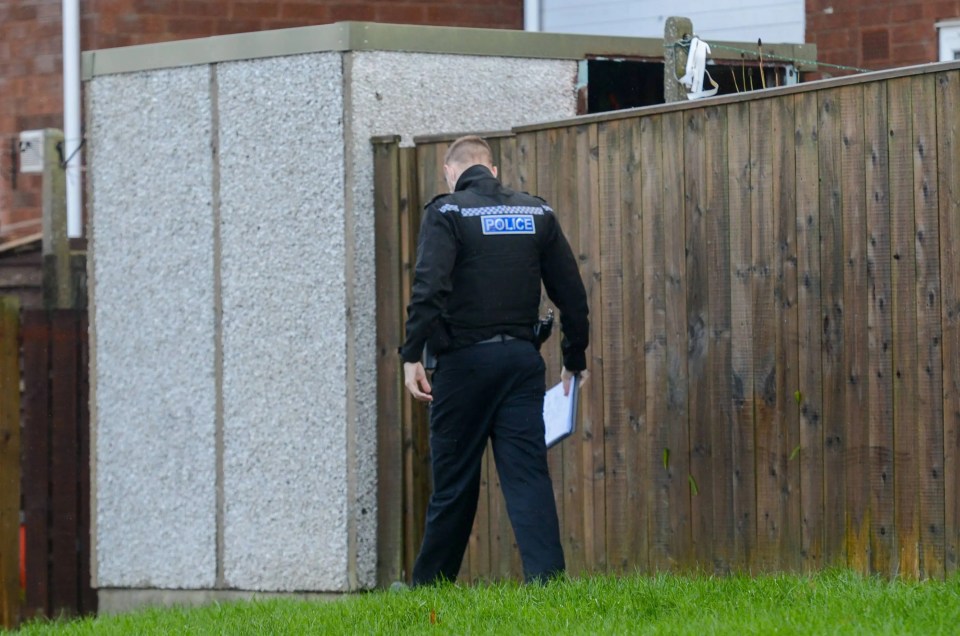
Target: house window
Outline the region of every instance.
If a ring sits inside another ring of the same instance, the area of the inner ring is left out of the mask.
[[[937,23],[939,35],[939,61],[947,61],[960,60],[960,20],[951,20]]]

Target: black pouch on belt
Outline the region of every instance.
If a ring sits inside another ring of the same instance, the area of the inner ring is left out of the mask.
[[[423,365],[426,370],[434,370],[436,367],[437,356],[448,350],[452,344],[452,338],[446,325],[442,318],[437,318],[433,323],[431,331],[424,348],[423,361]]]
[[[554,322],[554,314],[553,309],[549,309],[547,315],[539,319],[537,323],[534,327],[535,343],[537,349],[539,350],[541,346],[551,335]]]

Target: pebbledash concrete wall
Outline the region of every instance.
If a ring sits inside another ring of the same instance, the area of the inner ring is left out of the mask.
[[[376,377],[372,136],[494,130],[574,115],[577,63],[591,47],[628,50],[629,40],[477,30],[346,23],[335,25],[85,53],[89,145],[91,353],[94,584],[103,594],[151,590],[348,591],[376,585]]]

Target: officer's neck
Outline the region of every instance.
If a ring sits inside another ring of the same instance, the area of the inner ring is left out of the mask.
[[[479,164],[475,164],[466,169],[460,176],[457,181],[454,191],[460,191],[465,189],[475,182],[486,179],[496,179],[489,167]]]

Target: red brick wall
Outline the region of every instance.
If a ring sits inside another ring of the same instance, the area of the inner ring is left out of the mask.
[[[82,22],[81,28],[82,48],[88,50],[217,35],[320,24],[349,20],[470,27],[523,29],[523,0],[98,0],[81,0]],[[62,105],[61,0],[0,0],[0,242],[39,231],[39,176],[14,174],[16,163],[10,155],[20,130],[62,126]]]
[[[818,58],[822,62],[875,70],[934,62],[938,60],[939,48],[938,34],[935,25],[938,21],[960,17],[960,0],[806,0],[806,41],[817,44]],[[821,76],[848,74],[842,71],[825,69]]]
[[[16,134],[19,130],[50,127],[62,128],[62,108],[60,12],[60,1],[49,0],[44,2],[0,1],[0,237],[9,234],[13,236],[39,231],[39,225],[35,221],[39,204],[39,180],[38,176],[13,174],[14,163],[11,155],[15,150]]]

